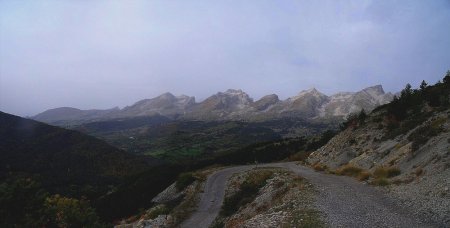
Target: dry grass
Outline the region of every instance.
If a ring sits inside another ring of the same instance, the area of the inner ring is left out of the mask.
[[[363,169],[350,164],[348,164],[339,168],[336,172],[338,175],[342,175],[354,177],[358,177],[363,171]]]
[[[375,169],[374,173],[373,173],[376,178],[389,178],[397,176],[401,174],[401,170],[399,168],[395,167],[379,167]]]
[[[370,173],[366,171],[362,171],[362,173],[361,171],[357,177],[358,180],[360,181],[364,181],[368,180],[371,176],[371,174]]]
[[[160,215],[169,214],[171,210],[171,208],[170,208],[165,205],[160,205],[156,207],[151,209],[152,210],[147,211],[145,215],[140,218],[142,219],[153,219],[159,216]]]
[[[377,167],[374,172],[373,175],[375,178],[371,183],[372,185],[381,186],[386,186],[390,184],[390,182],[388,179],[399,175],[401,174],[401,170],[399,168],[395,167]],[[397,183],[399,182],[398,180]]]
[[[320,163],[315,163],[312,167],[314,170],[319,171],[323,171],[327,169],[327,166]]]
[[[308,157],[309,155],[310,154],[302,151],[300,152],[299,152],[289,156],[288,160],[291,161],[305,161]]]
[[[372,181],[371,182],[372,185],[381,186],[386,186],[390,184],[390,181],[389,183],[388,179],[381,177],[380,178],[376,178]]]

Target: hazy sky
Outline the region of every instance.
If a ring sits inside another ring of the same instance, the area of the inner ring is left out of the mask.
[[[328,95],[338,91],[356,91],[371,85],[382,84],[386,91],[400,91],[408,81],[417,86],[423,78],[431,84],[442,78],[450,66],[450,0],[365,1],[361,0],[349,1],[286,1],[187,1],[115,1],[111,0],[99,1],[46,1],[0,0],[0,111],[22,115],[33,115],[50,108],[69,106],[83,109],[121,107],[132,104],[141,99],[153,97],[168,91],[176,95],[183,94],[194,96],[200,101],[210,95],[231,88],[242,89],[256,99],[266,94],[277,93],[282,99],[295,95],[301,90],[315,87]]]

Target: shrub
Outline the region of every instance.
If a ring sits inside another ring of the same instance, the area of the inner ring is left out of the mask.
[[[339,168],[336,172],[338,175],[342,175],[356,177],[364,170],[360,168],[352,165],[350,163]]]
[[[377,167],[374,172],[374,176],[377,178],[389,178],[397,176],[401,174],[401,170],[395,167]]]
[[[401,170],[399,168],[395,167],[392,167],[388,169],[388,178],[397,176],[401,174]]]
[[[290,156],[288,160],[291,161],[304,161],[308,158],[309,154],[309,153],[302,151],[300,152],[298,152]]]
[[[320,163],[315,163],[312,167],[314,170],[319,171],[323,171],[327,169],[327,166]]]
[[[378,178],[374,179],[371,183],[372,185],[381,186],[386,186],[390,184],[390,183],[387,179],[382,177],[383,178]]]
[[[370,173],[366,171],[363,171],[357,176],[358,180],[363,181],[365,181],[369,179],[371,175]]]
[[[408,136],[408,141],[409,139],[412,143],[412,150],[414,151],[418,150],[421,146],[427,143],[430,138],[435,136],[439,134],[442,130],[440,126],[439,125],[435,127],[428,125],[426,125],[418,128]]]
[[[39,182],[37,182],[29,178],[19,178],[21,179],[9,180],[0,183],[0,227],[44,227],[46,222],[43,218],[44,216],[42,212],[44,201],[48,197],[49,193],[44,190]]]
[[[46,212],[49,216],[49,224],[46,224],[50,227],[107,227],[99,221],[99,217],[95,214],[95,210],[90,207],[88,202],[84,200],[79,200],[71,198],[63,197],[58,195],[54,195],[47,198],[45,204]]]
[[[154,219],[160,215],[169,214],[171,210],[172,209],[164,205],[161,205],[157,207],[152,209],[146,213],[145,217],[147,218],[145,219]]]
[[[416,176],[419,176],[423,174],[424,170],[420,167],[419,167],[414,171],[416,172],[414,172]]]
[[[179,191],[183,190],[185,188],[195,181],[196,179],[193,174],[194,173],[188,172],[186,173],[184,173],[180,174],[176,182],[176,189]]]

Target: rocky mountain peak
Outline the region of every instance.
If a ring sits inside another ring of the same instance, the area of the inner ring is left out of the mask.
[[[159,96],[153,99],[158,99],[173,100],[177,98],[172,94],[173,93],[168,92],[164,93]]]
[[[369,94],[375,95],[379,95],[377,96],[385,94],[385,92],[382,86],[383,85],[376,85],[374,86],[368,87],[362,90],[364,92],[371,93]]]
[[[195,98],[185,95],[175,96],[171,93],[167,92],[151,99],[145,99],[137,102],[120,110],[116,109],[110,110],[81,110],[69,108],[64,108],[49,110],[34,117],[37,120],[52,123],[62,120],[63,121],[102,119],[122,117],[149,116],[157,114],[173,118],[198,119],[216,120],[235,119],[266,119],[283,117],[298,116],[303,118],[330,117],[344,117],[351,113],[358,112],[362,109],[369,111],[381,104],[384,104],[392,100],[393,95],[389,93],[385,93],[381,85],[371,86],[358,92],[344,92],[329,96],[322,93],[315,88],[302,91],[295,96],[281,101],[276,94],[267,95],[257,101],[253,101],[251,97],[241,89],[229,89],[223,92],[219,92],[209,97],[202,102],[196,103]]]
[[[266,100],[275,101],[275,102],[279,101],[279,99],[278,95],[274,94],[269,94],[271,95],[267,95],[263,97],[259,100],[257,101],[262,101]]]
[[[311,89],[301,91],[298,95],[293,98],[296,99],[301,98],[307,96],[322,97],[326,97],[326,95],[322,93],[315,88],[309,88]]]
[[[255,110],[262,111],[268,109],[268,108],[277,103],[280,101],[277,95],[275,94],[270,94],[272,95],[267,95],[263,97],[257,101],[253,103],[253,107],[257,109]]]
[[[228,105],[247,105],[251,103],[253,103],[253,101],[248,94],[244,92],[240,89],[229,89],[224,92],[220,92],[215,95],[222,100],[222,103],[226,103]]]
[[[186,95],[181,95],[176,97],[177,101],[177,103],[184,105],[194,105],[195,103],[195,97],[191,97]]]
[[[247,94],[244,92],[240,89],[229,89],[224,92],[227,94],[232,94],[234,95]]]

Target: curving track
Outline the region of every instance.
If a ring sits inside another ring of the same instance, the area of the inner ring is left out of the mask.
[[[398,206],[394,201],[384,194],[373,187],[365,185],[349,177],[330,175],[313,171],[309,168],[291,162],[287,163],[280,163],[266,164],[261,166],[268,167],[278,167],[287,169],[305,178],[314,185],[318,191],[318,195],[316,201],[317,208],[324,214],[325,222],[329,227],[434,227],[421,221],[406,209]],[[209,227],[219,213],[224,198],[224,194],[227,180],[232,174],[245,171],[255,167],[251,165],[246,166],[238,166],[224,169],[216,172],[208,177],[205,185],[205,189],[201,196],[197,211],[193,213],[191,217],[181,224],[181,227],[194,228]]]

